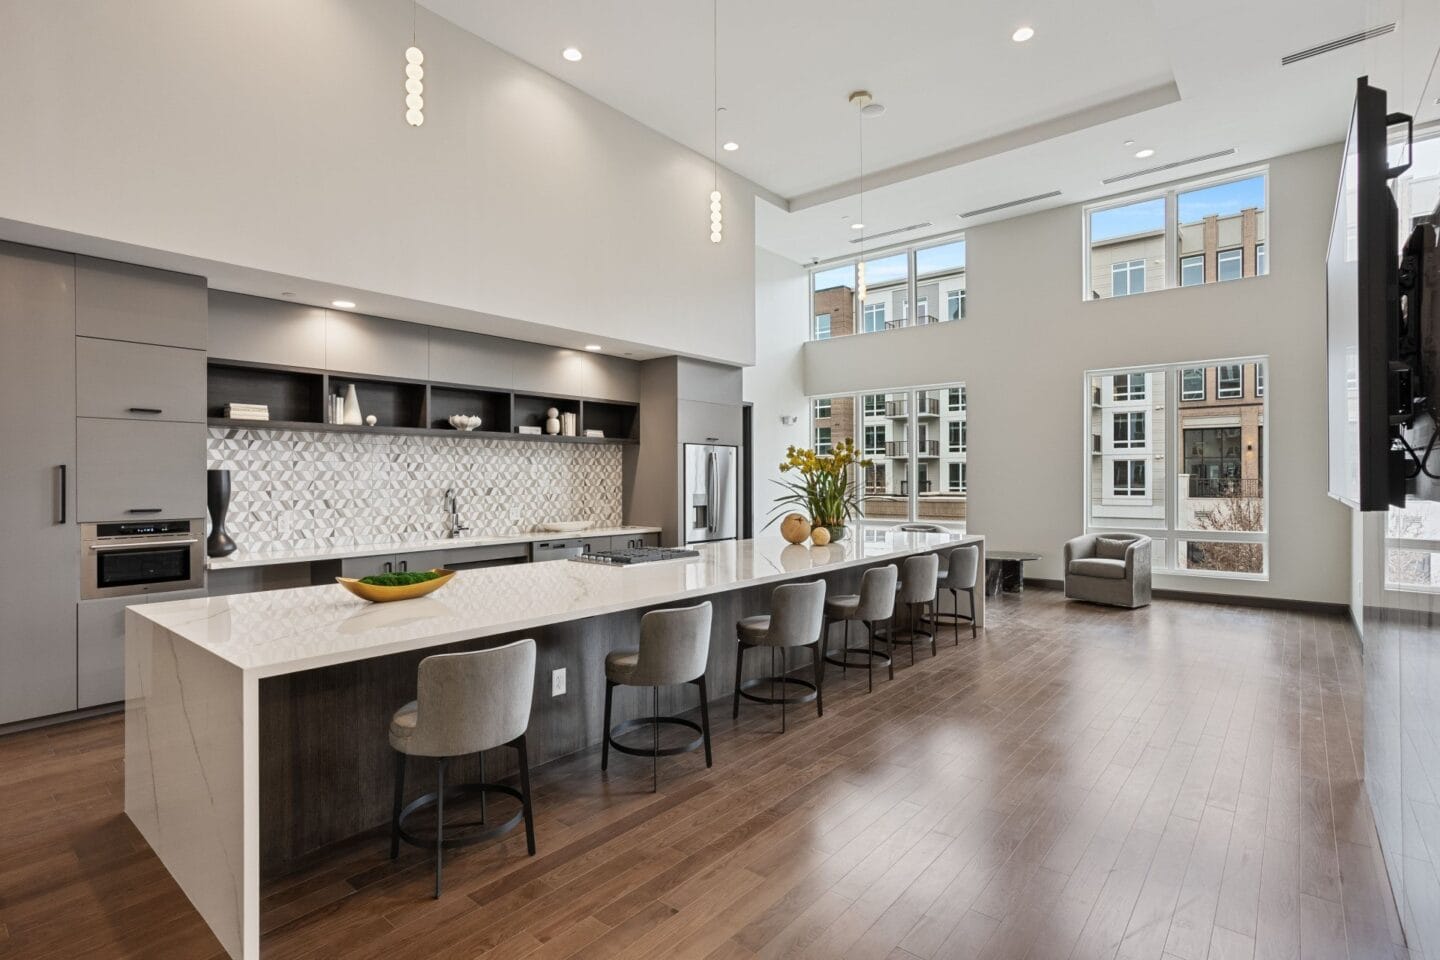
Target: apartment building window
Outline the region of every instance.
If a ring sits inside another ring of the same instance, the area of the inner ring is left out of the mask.
[[[816,427],[814,431],[815,439],[815,449],[818,454],[828,454],[832,452],[833,448],[832,437],[832,429],[828,426],[824,427]]]
[[[886,328],[886,304],[882,300],[864,304],[863,313],[863,328],[866,333],[877,332]]]
[[[1112,430],[1112,441],[1115,448],[1120,449],[1140,448],[1146,446],[1146,412],[1119,412],[1113,415]]]
[[[886,428],[884,424],[878,425],[865,425],[864,430],[864,448],[863,452],[866,457],[883,456],[885,452],[886,438]]]
[[[832,336],[831,325],[831,315],[827,313],[815,315],[815,320],[813,334],[813,339],[819,340],[828,339]]]
[[[1085,379],[1085,402],[1088,409],[1086,444],[1086,530],[1099,533],[1107,531],[1144,533],[1154,540],[1152,561],[1158,569],[1193,575],[1262,579],[1268,576],[1268,503],[1265,484],[1268,398],[1258,391],[1222,400],[1247,367],[1254,367],[1257,384],[1264,381],[1265,358],[1243,358],[1215,364],[1217,390],[1209,397],[1204,382],[1210,366],[1183,364],[1089,372]],[[1132,400],[1128,386],[1140,377],[1149,385],[1144,401]]]
[[[947,292],[947,314],[949,319],[953,321],[966,318],[966,292],[964,288]]]
[[[1134,372],[1117,374],[1113,378],[1113,398],[1117,401],[1142,401],[1146,399],[1146,382],[1147,376],[1145,372]]]
[[[866,394],[863,399],[863,410],[866,417],[876,417],[883,416],[885,412],[885,394]]]
[[[829,418],[832,414],[832,400],[829,398],[816,399],[813,403],[813,415],[816,419],[825,418]]]
[[[929,301],[927,297],[920,297],[917,301],[916,319],[918,323],[924,324],[930,322],[929,307]]]
[[[1146,460],[1114,460],[1113,465],[1113,495],[1117,497],[1140,497],[1146,495]]]
[[[964,468],[965,464],[957,462],[948,465],[948,491],[957,493],[964,492]]]
[[[1145,292],[1145,260],[1141,259],[1116,262],[1111,265],[1111,282],[1112,296],[1122,296]]]
[[[1243,275],[1242,265],[1243,261],[1243,250],[1236,248],[1219,251],[1217,257],[1217,277],[1219,281],[1226,281],[1240,279]]]
[[[948,425],[948,448],[950,453],[959,453],[964,451],[962,427],[964,426],[964,421],[951,421]]]
[[[962,388],[949,388],[947,395],[947,412],[964,412],[963,393]]]
[[[1236,399],[1243,395],[1242,364],[1225,364],[1217,367],[1217,389],[1216,394],[1218,399]]]
[[[1263,397],[1265,394],[1265,364],[1257,364],[1255,368],[1255,392],[1257,397]]]
[[[1192,367],[1181,370],[1181,401],[1203,401],[1206,396],[1205,368],[1201,367]]]
[[[1102,299],[1173,287],[1186,287],[1262,274],[1268,272],[1268,172],[1262,170],[1224,179],[1197,182],[1135,198],[1103,201],[1084,208],[1086,274],[1083,295],[1086,299]]]
[[[1204,254],[1185,257],[1181,261],[1181,286],[1187,286],[1204,284]]]

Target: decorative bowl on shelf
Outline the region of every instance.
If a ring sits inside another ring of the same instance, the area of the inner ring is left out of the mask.
[[[455,414],[448,418],[448,421],[454,429],[462,431],[471,431],[480,427],[482,423],[482,419],[477,416],[461,414]]]
[[[375,577],[359,578],[336,577],[336,582],[351,593],[368,601],[377,603],[417,598],[432,593],[449,582],[457,571],[441,569],[429,571],[379,575]],[[401,581],[409,579],[413,582],[397,582],[392,585],[387,580]],[[432,575],[418,580],[418,576],[422,574]]]
[[[537,524],[537,530],[544,532],[558,532],[562,533],[583,531],[592,528],[595,524],[594,519],[589,520],[557,521]]]

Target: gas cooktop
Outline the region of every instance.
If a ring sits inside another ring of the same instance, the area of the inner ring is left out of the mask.
[[[654,562],[692,558],[700,556],[697,550],[666,548],[638,548],[591,552],[570,558],[581,562],[617,565],[633,565]]]

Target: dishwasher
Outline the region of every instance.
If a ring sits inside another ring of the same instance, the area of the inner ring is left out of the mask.
[[[554,540],[533,543],[531,556],[532,562],[536,562],[565,559],[580,556],[583,552],[582,542],[576,540]]]

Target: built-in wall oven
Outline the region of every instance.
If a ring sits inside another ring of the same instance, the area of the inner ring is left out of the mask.
[[[81,525],[81,598],[86,599],[150,595],[163,592],[197,589],[204,586],[204,520],[184,520],[124,521]]]

